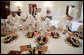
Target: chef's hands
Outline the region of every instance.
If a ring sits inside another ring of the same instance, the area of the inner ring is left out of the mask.
[[[6,23],[9,24],[11,22],[9,21]]]
[[[11,25],[15,25],[12,23],[11,24],[9,20],[7,23],[7,24]]]

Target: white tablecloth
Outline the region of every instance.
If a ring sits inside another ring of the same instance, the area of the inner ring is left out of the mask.
[[[51,37],[48,38],[48,43],[44,45],[48,46],[48,50],[47,53],[50,54],[83,54],[83,40],[81,39],[79,39],[82,44],[82,47],[78,48],[69,46],[69,45],[64,42],[64,35],[61,34],[61,37],[58,39],[54,39]],[[35,40],[36,37],[32,38],[28,38],[25,36],[25,32],[19,31],[17,32],[18,36],[18,39],[15,40],[9,43],[3,43],[3,41],[4,37],[1,37],[1,54],[6,54],[11,50],[20,50],[20,46],[23,45],[27,45],[31,43],[32,43],[32,46],[35,46],[36,45]],[[55,20],[51,21],[52,25],[55,25],[56,26],[58,22],[59,21],[53,21]],[[74,24],[73,23],[73,29],[76,28],[77,25],[75,27],[74,25],[77,24],[76,22],[73,22]],[[76,30],[78,29],[74,29]]]
[[[82,47],[78,48],[69,46],[69,45],[64,42],[64,35],[61,34],[61,37],[59,39],[55,39],[51,37],[48,37],[48,43],[44,45],[48,46],[48,51],[45,53],[52,54],[83,54],[83,40],[82,39],[78,39],[81,41],[82,45]],[[36,45],[35,40],[36,37],[32,38],[28,38],[25,36],[25,32],[24,32],[20,31],[22,32],[17,32],[18,36],[18,39],[15,40],[9,43],[3,43],[3,38],[5,37],[1,37],[1,54],[6,54],[11,50],[20,50],[20,46],[25,45],[27,45],[31,43],[32,46],[35,46]]]

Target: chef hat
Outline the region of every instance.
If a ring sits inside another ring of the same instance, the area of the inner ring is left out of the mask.
[[[13,5],[10,6],[10,11],[18,11],[17,7],[16,7]]]
[[[74,8],[73,9],[72,8],[68,14],[73,17],[75,17],[77,15],[78,9]]]

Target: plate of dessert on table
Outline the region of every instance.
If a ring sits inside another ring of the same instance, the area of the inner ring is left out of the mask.
[[[67,44],[73,47],[81,47],[82,45],[82,43],[75,37],[67,37],[65,41]]]
[[[80,25],[79,29],[78,30],[78,34],[79,32],[78,37],[81,39],[83,39],[83,25]]]
[[[34,32],[27,32],[26,34],[28,38],[33,38],[34,36]]]
[[[4,37],[4,43],[9,43],[14,40],[17,39],[18,36],[16,35],[7,35],[5,39]]]
[[[4,32],[1,28],[1,34],[2,38],[4,36],[6,36],[6,32]]]
[[[60,36],[61,35],[57,32],[51,32],[51,36],[54,38],[59,38]]]
[[[83,39],[83,32],[81,32],[75,31],[77,32],[73,32],[74,36],[79,37],[81,39]]]
[[[8,29],[9,31],[9,27],[6,27],[2,28],[1,26],[1,35],[2,37],[7,35],[8,33],[9,35]]]
[[[47,43],[48,42],[48,38],[45,36],[39,36],[36,38],[36,42],[41,45],[43,45]]]

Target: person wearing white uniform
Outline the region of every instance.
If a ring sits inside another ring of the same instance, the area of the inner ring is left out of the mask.
[[[20,17],[22,19],[19,20],[19,24],[23,26],[26,25],[24,24],[27,18],[28,18],[27,14],[23,13],[22,13]]]
[[[76,16],[78,10],[75,8],[76,7],[72,5],[69,9],[69,11],[66,15],[66,16],[63,17],[59,20],[58,27],[60,26],[61,27],[64,29],[66,29],[66,25],[67,26],[69,31],[71,31],[72,27],[72,20],[74,20]]]
[[[51,22],[49,18],[46,18],[45,23],[46,21],[47,28],[50,28],[51,26]]]
[[[69,9],[69,10],[68,14],[74,18],[74,20],[77,14],[78,10],[78,8],[77,10],[73,4]]]
[[[41,21],[41,19],[44,15],[42,13],[41,8],[37,8],[39,9],[36,9],[37,15],[36,14],[35,18],[37,22]]]
[[[27,27],[27,25],[31,26],[35,26],[35,20],[33,16],[29,14],[26,16],[28,16],[24,24],[26,24]]]
[[[37,23],[37,27],[36,25],[38,31],[41,31],[46,32],[49,27],[50,29],[51,24],[49,18],[46,18],[42,17],[40,22]]]
[[[34,27],[36,23],[36,22],[33,16],[29,14],[25,14],[21,16],[21,19],[23,20],[20,21],[24,27],[31,27],[29,26]]]
[[[15,8],[14,6],[10,8],[10,10],[11,14],[7,17],[6,23],[7,21],[7,26],[9,26],[11,28],[15,27],[13,26],[16,25],[16,22],[17,24],[20,18],[17,14],[16,12],[17,12],[16,6]]]
[[[70,16],[70,15],[66,15],[62,17],[61,16],[61,20],[60,18],[58,25],[57,23],[57,26],[64,29],[68,29],[67,28],[71,30],[73,17]]]

